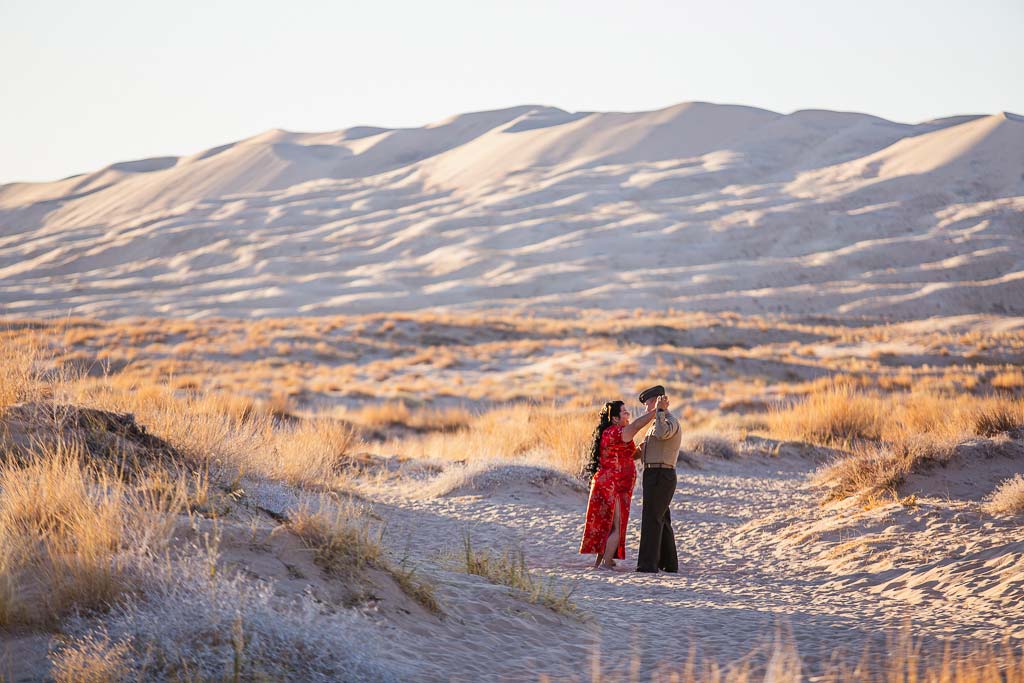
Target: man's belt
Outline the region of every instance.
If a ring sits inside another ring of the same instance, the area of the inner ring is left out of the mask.
[[[661,463],[652,463],[646,464],[644,466],[645,469],[675,469],[675,466],[673,465]]]

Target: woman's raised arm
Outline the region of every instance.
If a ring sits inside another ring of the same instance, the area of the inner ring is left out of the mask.
[[[649,424],[656,417],[656,410],[652,409],[635,420],[631,422],[622,429],[622,439],[624,443],[632,442],[637,433]]]

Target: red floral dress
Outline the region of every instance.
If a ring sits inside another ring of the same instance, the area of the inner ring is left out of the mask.
[[[636,478],[636,472],[633,457],[636,448],[633,442],[622,442],[622,426],[612,425],[603,432],[600,445],[598,469],[592,480],[586,516],[586,522],[580,550],[581,554],[603,553],[613,524],[614,506],[618,504],[620,512],[620,531],[618,548],[614,559],[625,559],[625,531],[629,516],[630,504]]]

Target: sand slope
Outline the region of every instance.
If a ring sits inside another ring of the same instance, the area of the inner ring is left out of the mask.
[[[613,295],[629,293],[641,307],[808,313],[834,312],[916,318],[937,314],[1023,313],[1024,119],[1014,114],[954,117],[909,126],[858,113],[806,110],[786,115],[750,107],[690,102],[647,113],[574,113],[533,105],[462,115],[415,129],[360,128],[312,134],[276,130],[189,156],[132,161],[52,183],[0,185],[0,314],[179,315],[267,315],[363,312],[481,304],[600,305]]]

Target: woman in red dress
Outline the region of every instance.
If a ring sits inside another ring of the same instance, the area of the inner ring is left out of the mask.
[[[630,504],[636,478],[634,460],[639,458],[639,452],[632,440],[637,433],[654,419],[656,413],[653,409],[631,423],[630,414],[622,401],[610,401],[605,404],[600,414],[600,422],[594,431],[590,462],[587,468],[592,477],[583,538],[579,552],[583,554],[596,553],[595,568],[615,566],[615,559],[625,559],[625,528],[628,522]]]

